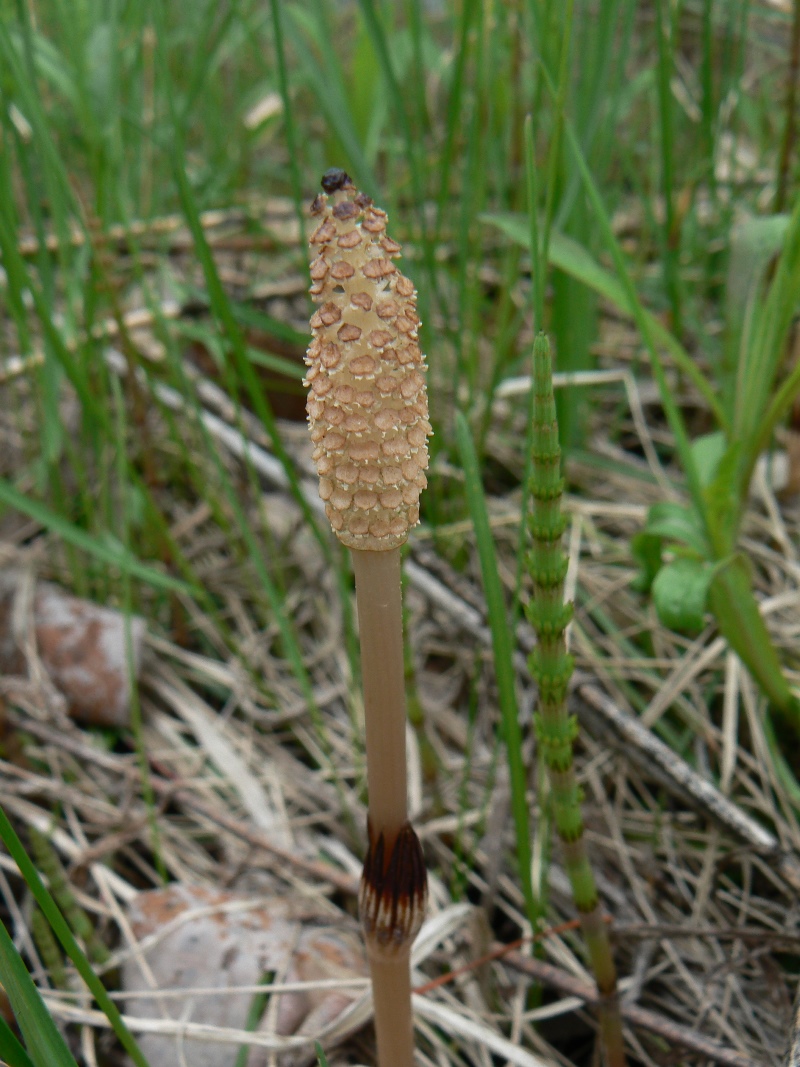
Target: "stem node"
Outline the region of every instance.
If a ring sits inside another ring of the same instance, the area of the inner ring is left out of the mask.
[[[369,846],[364,865],[359,892],[359,915],[367,947],[371,955],[393,956],[409,948],[420,928],[425,914],[427,899],[427,877],[421,845],[412,825],[407,821],[388,848],[383,832],[376,836],[370,824],[369,829]]]

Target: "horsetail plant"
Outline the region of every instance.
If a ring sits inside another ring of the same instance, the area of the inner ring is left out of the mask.
[[[33,857],[41,873],[45,875],[52,896],[73,932],[84,944],[87,955],[92,963],[101,965],[107,962],[110,954],[89,917],[80,905],[69,882],[68,876],[49,837],[35,826],[31,826],[28,831]]]
[[[564,603],[564,583],[568,562],[560,543],[567,523],[561,509],[563,482],[549,343],[545,334],[539,333],[534,342],[532,456],[530,488],[532,503],[528,526],[531,545],[526,562],[533,581],[533,596],[525,611],[538,639],[528,661],[539,690],[539,709],[535,719],[536,734],[551,783],[556,830],[562,843],[565,864],[597,986],[602,998],[599,1009],[602,1040],[608,1067],[624,1067],[625,1055],[620,1013],[616,993],[616,971],[584,838],[581,790],[576,779],[573,758],[574,742],[578,732],[577,719],[567,711],[567,693],[574,663],[566,648],[565,631],[574,611],[571,603]]]
[[[424,358],[417,341],[419,323],[414,285],[394,266],[401,247],[386,234],[386,214],[356,188],[344,170],[330,170],[322,178],[323,195],[317,196],[310,211],[320,222],[310,237],[312,296],[320,306],[311,319],[313,338],[307,354],[308,414],[321,495],[334,533],[350,549],[355,573],[365,712],[368,800],[368,846],[359,893],[359,911],[370,963],[379,1067],[412,1067],[414,1045],[410,981],[410,948],[423,919],[428,892],[421,845],[408,820],[405,741],[406,714],[402,624],[400,548],[419,519],[419,495],[426,484],[428,416]]]

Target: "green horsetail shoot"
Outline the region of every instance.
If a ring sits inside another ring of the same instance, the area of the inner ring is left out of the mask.
[[[552,789],[555,827],[562,844],[565,865],[598,989],[603,998],[600,1008],[602,1040],[608,1067],[623,1067],[625,1061],[624,1043],[616,994],[616,971],[584,838],[581,790],[575,775],[573,750],[578,731],[577,718],[568,711],[567,694],[574,663],[566,647],[565,632],[573,613],[572,603],[564,604],[564,582],[569,564],[560,544],[568,520],[560,508],[564,482],[561,471],[561,453],[552,380],[552,365],[548,338],[541,332],[534,343],[532,457],[530,491],[532,503],[528,524],[530,543],[527,561],[535,592],[525,611],[538,639],[528,663],[539,690],[539,705],[534,724]]]

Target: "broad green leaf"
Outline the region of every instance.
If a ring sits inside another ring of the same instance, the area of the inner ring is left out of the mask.
[[[782,241],[781,251],[763,294],[757,292],[748,310],[737,361],[735,395],[735,414],[732,420],[732,436],[743,442],[744,453],[739,493],[744,497],[748,489],[751,472],[760,451],[767,447],[774,427],[765,417],[775,390],[775,381],[787,359],[787,340],[800,300],[800,197],[798,197]]]
[[[737,539],[742,503],[739,494],[739,477],[742,458],[742,444],[736,441],[725,449],[718,461],[714,475],[710,483],[704,491],[706,506],[706,517],[710,536],[713,540],[717,559],[728,556],[733,550]]]
[[[650,592],[653,582],[662,564],[663,537],[646,530],[638,532],[631,540],[631,554],[640,571],[631,584],[634,589],[645,594]]]
[[[700,556],[706,557],[709,553],[709,547],[703,531],[703,527],[693,508],[673,502],[666,501],[657,503],[650,508],[645,528],[647,533],[656,535],[669,542],[676,542],[693,550]]]
[[[720,631],[734,651],[738,654],[773,706],[796,737],[800,739],[800,702],[792,691],[782,668],[778,654],[753,591],[750,561],[738,552],[716,565],[709,593],[709,606],[715,617]]]
[[[654,602],[660,621],[670,629],[687,634],[696,634],[703,628],[709,586],[714,573],[713,566],[695,559],[680,558],[662,567],[654,581],[652,589]]]
[[[727,440],[725,434],[721,431],[716,431],[711,433],[700,436],[693,441],[691,446],[701,483],[705,487],[709,485],[715,477],[720,462],[727,446]]]
[[[756,300],[763,297],[762,285],[768,265],[780,250],[789,222],[788,215],[749,219],[733,227],[730,237],[730,247],[725,296],[725,361],[723,389],[728,405],[734,400],[730,394],[734,387],[737,366],[745,354],[744,334],[746,322]]]

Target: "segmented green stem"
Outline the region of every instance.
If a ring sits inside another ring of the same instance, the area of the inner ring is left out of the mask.
[[[74,934],[83,941],[87,954],[93,963],[102,964],[108,960],[110,954],[97,932],[94,925],[75,897],[66,872],[49,837],[32,825],[29,829],[29,836],[35,861],[39,869],[47,878],[52,895]]]
[[[526,560],[534,585],[534,595],[525,612],[537,635],[537,644],[529,660],[530,670],[539,687],[539,708],[535,721],[536,734],[549,774],[553,796],[556,831],[562,842],[565,865],[599,991],[605,998],[600,1010],[603,1041],[608,1067],[621,1067],[625,1064],[624,1044],[616,992],[616,973],[606,926],[603,921],[595,881],[585,845],[581,790],[577,783],[573,764],[573,748],[578,729],[577,719],[567,711],[567,691],[574,663],[566,648],[565,631],[572,616],[572,604],[564,604],[564,581],[568,562],[560,545],[567,521],[561,510],[563,483],[549,341],[541,332],[534,343],[533,459],[530,487],[532,506],[528,524],[531,546]]]
[[[70,987],[69,981],[62,954],[58,943],[46,918],[38,907],[33,910],[31,918],[31,929],[34,941],[54,988],[63,991],[68,991]]]

